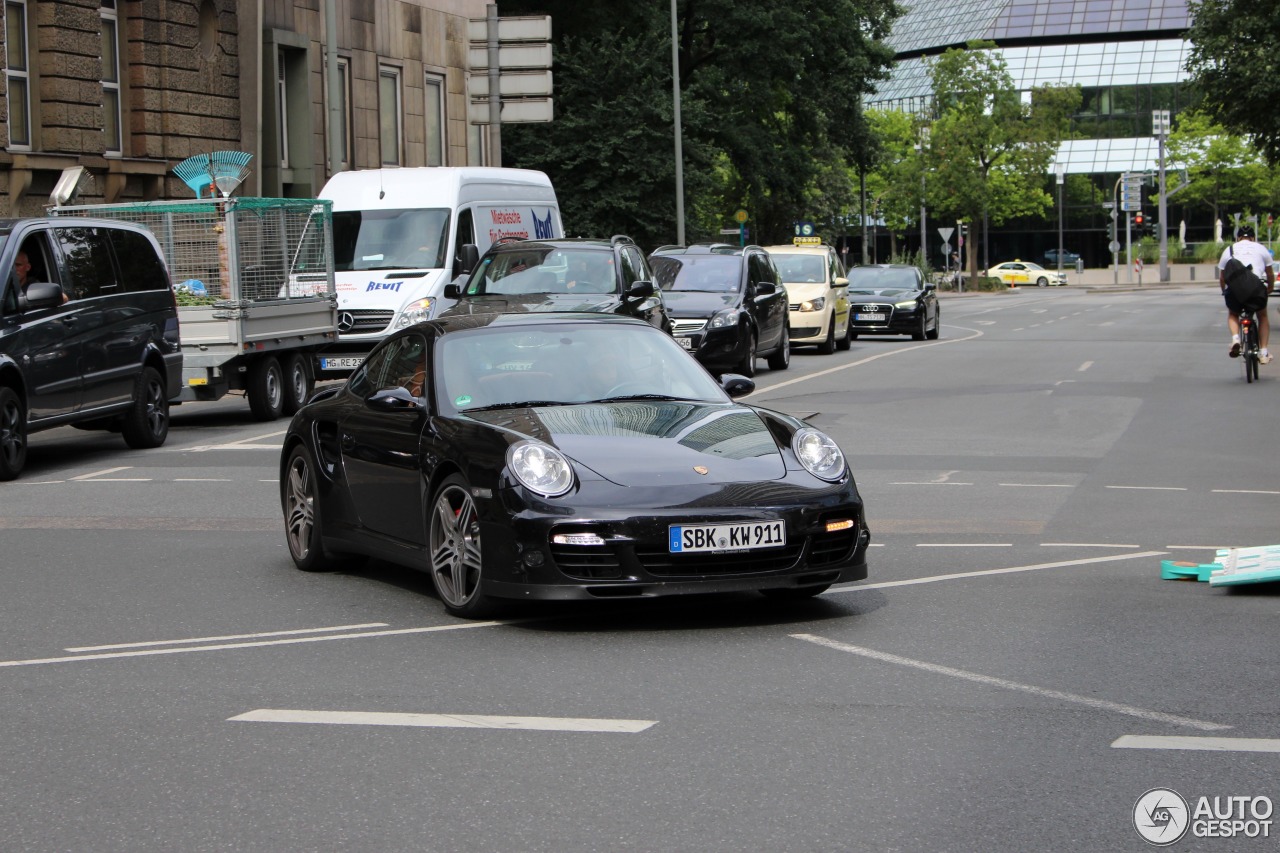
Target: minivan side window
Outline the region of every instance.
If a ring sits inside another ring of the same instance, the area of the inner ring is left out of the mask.
[[[110,248],[101,228],[90,227],[57,228],[55,234],[61,246],[66,265],[68,281],[64,282],[64,288],[73,299],[83,299],[122,292],[117,281]]]
[[[122,229],[110,229],[108,232],[119,266],[124,289],[129,292],[167,290],[170,286],[167,272],[151,243],[143,234],[134,231]]]

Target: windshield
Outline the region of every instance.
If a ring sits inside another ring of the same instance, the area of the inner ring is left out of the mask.
[[[615,399],[670,399],[723,402],[728,398],[712,377],[667,334],[646,324],[577,322],[560,324],[503,326],[497,324],[442,336],[435,361],[442,366],[438,388],[438,405],[442,411],[464,412],[487,408],[557,405]]]
[[[742,260],[738,255],[707,254],[674,256],[656,255],[650,259],[655,279],[662,290],[670,291],[736,292],[740,288]]]
[[[335,271],[343,272],[366,270],[437,269],[445,266],[450,211],[446,209],[405,209],[394,210],[341,211],[333,213],[333,230]]]
[[[1038,264],[1029,262],[1023,262],[1025,267],[1029,269],[1038,270],[1042,270],[1045,268]]]
[[[779,271],[781,280],[788,283],[823,282],[826,278],[826,259],[823,255],[805,254],[780,254],[769,252]]]
[[[849,291],[869,291],[889,289],[919,290],[919,282],[916,271],[912,269],[903,269],[861,267],[848,270]]]
[[[565,249],[533,244],[516,250],[506,250],[489,253],[482,261],[465,288],[464,295],[502,294],[587,293],[601,294],[618,292],[613,252],[609,249]]]

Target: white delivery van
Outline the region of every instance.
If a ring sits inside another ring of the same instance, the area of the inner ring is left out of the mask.
[[[558,202],[549,178],[542,172],[519,169],[475,167],[416,167],[375,169],[340,172],[331,177],[318,196],[333,203],[334,262],[339,342],[317,355],[316,378],[336,378],[353,370],[383,337],[399,328],[439,314],[444,287],[463,271],[494,242],[503,238],[550,239],[564,236]]]

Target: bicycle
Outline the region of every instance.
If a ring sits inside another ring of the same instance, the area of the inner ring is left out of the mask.
[[[1260,346],[1256,315],[1254,311],[1242,311],[1239,318],[1240,322],[1241,348],[1240,354],[1247,383],[1251,383],[1258,378],[1260,359]]]

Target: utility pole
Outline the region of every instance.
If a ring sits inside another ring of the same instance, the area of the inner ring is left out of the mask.
[[[678,28],[677,15],[677,0],[671,0],[670,6],[671,16],[672,57],[675,152],[676,211],[677,223],[677,245],[685,246],[685,225],[682,153],[682,132],[680,86]]]
[[[1160,231],[1159,244],[1159,281],[1167,283],[1170,279],[1166,220],[1167,210],[1165,145],[1170,129],[1170,110],[1157,110],[1152,112],[1153,122],[1153,132],[1158,142],[1158,223]]]

